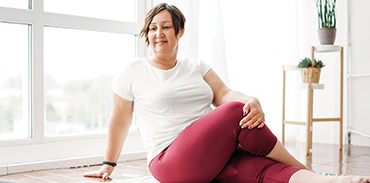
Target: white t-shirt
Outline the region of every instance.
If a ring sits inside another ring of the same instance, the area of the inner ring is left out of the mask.
[[[166,147],[188,126],[198,119],[210,112],[213,98],[213,93],[211,88],[202,77],[212,68],[207,63],[197,59],[178,59],[175,67],[169,70],[162,70],[154,67],[144,58],[137,58],[131,62],[118,74],[113,78],[112,87],[113,92],[125,99],[130,101],[134,101],[135,120],[143,140],[145,148],[147,152],[147,158],[149,162]]]

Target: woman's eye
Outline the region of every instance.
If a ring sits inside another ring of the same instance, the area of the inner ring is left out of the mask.
[[[166,29],[170,29],[172,27],[166,26],[162,28]]]
[[[157,29],[153,27],[153,28],[148,29],[151,31],[155,31]]]

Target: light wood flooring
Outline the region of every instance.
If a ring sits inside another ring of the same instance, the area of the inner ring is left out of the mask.
[[[146,160],[134,160],[136,161],[120,162],[119,164],[111,176],[110,180],[105,181],[95,178],[86,178],[82,176],[84,172],[88,172],[100,169],[100,165],[78,168],[72,168],[37,171],[0,176],[0,183],[8,183],[12,182],[21,183],[40,183],[44,182],[51,183],[64,183],[68,182],[75,183],[111,182],[122,183],[152,183],[157,182],[151,176],[146,165]],[[338,174],[357,175],[370,175],[370,147],[344,146],[344,150],[340,152],[337,145],[319,144],[313,144],[313,148],[312,155],[308,156],[305,155],[305,143],[289,143],[285,145],[291,153],[298,159],[317,172]]]

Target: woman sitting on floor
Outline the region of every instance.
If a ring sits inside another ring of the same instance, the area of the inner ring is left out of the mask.
[[[153,56],[132,60],[114,79],[112,84],[113,96],[113,110],[109,124],[108,144],[104,164],[99,171],[85,174],[88,177],[101,177],[106,180],[113,171],[115,164],[119,156],[135,111],[136,122],[145,144],[149,169],[155,179],[161,182],[287,182],[293,183],[346,182],[370,182],[370,177],[352,176],[324,176],[309,170],[289,153],[265,124],[265,118],[259,100],[228,88],[208,64],[198,59],[177,58],[179,40],[184,34],[185,18],[180,10],[174,6],[163,3],[154,7],[147,13],[141,34],[153,51]],[[211,104],[218,107],[212,111]]]

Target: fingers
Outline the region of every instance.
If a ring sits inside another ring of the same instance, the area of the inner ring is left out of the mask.
[[[250,109],[250,105],[248,103],[244,105],[243,110],[243,115],[247,115],[249,113]]]
[[[85,177],[101,177],[101,176],[100,172],[96,171],[97,172],[88,172],[83,175]]]
[[[263,118],[263,122],[261,123],[260,124],[259,126],[258,124],[258,128],[262,128],[263,127],[265,122]]]
[[[245,128],[252,129],[256,127],[261,128],[265,125],[264,124],[265,120],[263,116],[259,117],[255,116],[253,118],[248,120],[247,117],[243,118],[240,123],[240,125],[243,130]]]
[[[110,174],[109,172],[99,171],[101,170],[93,172],[88,172],[83,175],[84,177],[88,177],[101,178],[104,180],[110,179],[109,178]]]
[[[109,174],[108,173],[104,173],[102,177],[103,180],[107,180],[109,178]]]
[[[98,171],[90,172],[85,173],[83,176],[86,177],[103,178],[101,179],[110,181],[109,175],[110,176],[114,169],[115,168],[109,165],[103,165]]]
[[[243,130],[245,128],[252,129],[256,127],[261,128],[265,125],[264,124],[265,120],[263,111],[262,111],[260,107],[257,106],[252,103],[248,103],[244,105],[243,110],[245,117],[241,120],[239,125],[240,125]]]
[[[102,174],[99,172],[88,172],[83,175],[85,177],[102,178],[103,180],[107,180],[109,179],[109,175],[111,175],[107,172],[106,172]]]

